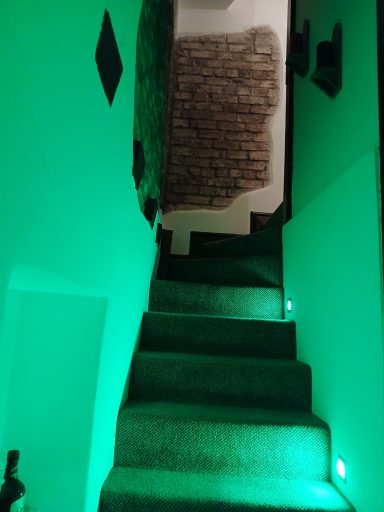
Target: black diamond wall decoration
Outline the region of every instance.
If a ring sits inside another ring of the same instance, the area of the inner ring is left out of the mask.
[[[109,13],[105,11],[101,30],[96,50],[96,54],[95,57],[101,81],[110,106],[112,105],[117,88],[123,71],[123,67]]]

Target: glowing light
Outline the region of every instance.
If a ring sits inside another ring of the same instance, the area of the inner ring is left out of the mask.
[[[287,300],[287,311],[290,312],[292,311],[292,301],[289,297]]]
[[[346,479],[346,465],[344,460],[339,457],[337,460],[336,466],[336,470],[339,476],[344,480]]]

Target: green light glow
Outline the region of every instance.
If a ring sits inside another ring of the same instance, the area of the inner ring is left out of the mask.
[[[289,299],[287,299],[287,311],[290,312],[292,311],[292,301],[289,297]]]
[[[340,457],[337,459],[336,468],[337,474],[339,475],[341,479],[346,480],[346,465],[344,461]]]

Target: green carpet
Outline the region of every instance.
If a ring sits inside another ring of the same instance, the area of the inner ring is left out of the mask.
[[[195,241],[195,250],[200,257],[172,258],[166,280],[151,280],[149,310],[143,317],[139,347],[132,359],[127,403],[120,410],[117,421],[114,466],[104,484],[100,500],[100,512],[350,512],[354,509],[330,482],[330,463],[331,437],[328,425],[311,413],[311,368],[296,360],[295,323],[284,320],[281,249],[281,227],[272,227],[247,237],[235,237],[206,243]]]

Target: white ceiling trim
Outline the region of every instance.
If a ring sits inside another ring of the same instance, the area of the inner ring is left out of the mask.
[[[227,10],[235,0],[179,0],[179,9],[200,9],[221,10]]]

